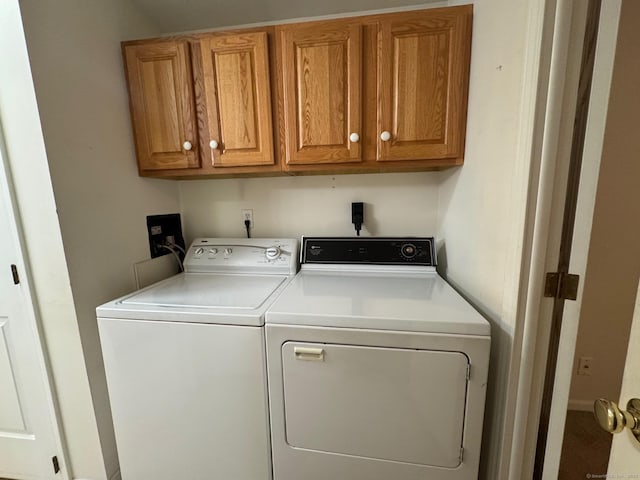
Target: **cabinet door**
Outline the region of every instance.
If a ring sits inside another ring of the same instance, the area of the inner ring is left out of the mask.
[[[210,155],[213,166],[227,167],[261,165],[270,165],[274,164],[268,53],[266,32],[212,36],[201,40],[202,62],[207,109]]]
[[[153,44],[126,45],[124,49],[129,87],[131,109],[139,167],[140,171],[178,169],[199,167],[197,148],[195,109],[189,47],[186,42],[162,42]]]
[[[471,35],[471,23],[472,7],[464,6],[396,16],[381,20],[379,33],[378,92],[378,113],[377,160],[398,160],[463,158]]]
[[[290,165],[328,164],[361,161],[360,143],[362,103],[361,92],[361,65],[362,61],[361,24],[353,22],[332,21],[328,22],[317,22],[311,25],[292,25],[279,27],[278,33],[280,64],[282,69],[285,149],[286,162]]]

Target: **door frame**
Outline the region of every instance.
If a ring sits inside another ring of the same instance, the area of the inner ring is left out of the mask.
[[[576,108],[577,87],[586,13],[586,3],[573,0],[548,1],[546,8],[547,29],[542,36],[542,43],[552,46],[547,79],[543,78],[546,64],[541,60],[541,75],[537,93],[538,105],[537,126],[534,130],[529,190],[518,302],[518,315],[512,353],[510,388],[508,392],[506,425],[513,425],[513,432],[504,431],[503,478],[518,479],[532,478],[534,464],[553,307],[553,299],[543,297],[544,273],[557,270],[565,208],[571,139]],[[580,310],[602,149],[617,37],[618,22],[622,0],[609,0],[602,4],[593,82],[589,103],[589,113],[577,204],[574,235],[570,263],[570,272],[581,276],[577,300],[565,304],[561,341],[563,348],[558,358],[551,408],[551,418],[544,460],[543,478],[556,478],[558,472]]]
[[[54,444],[50,445],[51,451],[57,457],[60,470],[57,474],[53,473],[53,463],[52,467],[52,479],[71,480],[71,473],[69,469],[68,455],[64,440],[60,414],[56,399],[52,373],[45,343],[36,294],[33,288],[29,259],[20,218],[7,150],[0,118],[0,189],[6,190],[6,198],[8,202],[8,215],[10,220],[9,233],[15,238],[17,253],[17,267],[20,274],[20,282],[24,288],[26,306],[25,311],[25,319],[31,323],[38,352],[38,359],[40,374],[46,393],[47,401],[45,407],[48,413]],[[41,452],[45,455],[49,455],[49,452]]]

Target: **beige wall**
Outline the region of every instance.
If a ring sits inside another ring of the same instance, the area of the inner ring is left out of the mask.
[[[244,236],[245,232],[241,214],[241,209],[253,209],[255,226],[253,236],[284,236],[299,238],[302,234],[313,235],[355,235],[351,217],[351,202],[360,201],[365,202],[365,222],[362,235],[434,235],[436,227],[438,175],[433,173],[414,173],[410,174],[319,176],[185,181],[180,183],[181,203],[188,240],[198,236]]]
[[[45,149],[21,21],[18,0],[0,1],[0,116],[11,171],[9,173],[14,185],[20,219],[23,228],[28,263],[33,279],[32,284],[48,353],[66,443],[75,469],[88,478],[106,478],[100,450],[100,445],[75,311]]]
[[[85,435],[75,431],[68,434],[74,477],[97,479],[109,478],[117,472],[118,465],[95,314],[95,306],[133,289],[132,263],[149,257],[145,215],[179,211],[177,183],[143,178],[137,175],[120,47],[120,40],[158,34],[153,25],[134,10],[128,0],[93,1],[69,0],[50,2],[22,0],[21,7],[53,186],[89,382],[105,467],[100,471],[95,462],[101,451],[83,445]],[[65,423],[76,420],[65,417]]]
[[[640,269],[640,255],[637,250],[640,243],[640,190],[638,186],[640,167],[637,156],[640,146],[638,127],[640,123],[640,98],[637,91],[640,80],[640,44],[637,39],[637,26],[640,21],[640,2],[624,0],[622,9],[604,142],[589,251],[570,396],[570,408],[590,409],[595,399],[603,397],[618,400]],[[577,376],[578,359],[582,356],[593,357],[592,376]]]

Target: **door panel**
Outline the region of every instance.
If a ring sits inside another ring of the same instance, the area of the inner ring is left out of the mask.
[[[287,443],[293,447],[331,453],[441,467],[454,468],[460,465],[466,402],[468,358],[463,353],[421,350],[294,342],[286,342],[282,347],[286,435]]]
[[[2,156],[2,146],[0,138],[0,226],[0,315],[0,478],[53,478],[52,456],[57,455],[58,433],[40,339],[21,250],[17,227]],[[10,265],[15,265],[19,276],[19,283],[15,284]]]
[[[16,373],[12,364],[12,360],[9,350],[9,336],[7,331],[9,323],[9,317],[0,317],[0,385],[2,385],[2,395],[0,395],[0,430],[8,432],[24,433],[26,428],[23,416],[18,393],[18,386],[16,383]]]
[[[620,408],[626,409],[626,402],[632,398],[640,398],[640,373],[638,369],[640,362],[640,285],[639,283],[636,299],[625,365],[620,398]],[[612,478],[616,476],[632,478],[640,473],[640,444],[627,428],[623,433],[614,436],[608,469],[608,473]]]
[[[398,143],[409,142],[441,143],[445,141],[446,117],[445,118],[447,91],[446,87],[448,63],[449,37],[444,31],[434,33],[400,36],[394,37],[394,62],[393,69],[394,87],[392,96],[395,100],[394,111],[394,137]]]
[[[349,137],[353,133],[361,135],[362,98],[361,93],[362,34],[360,25],[334,21],[317,23],[312,26],[283,26],[278,29],[280,63],[283,71],[284,124],[290,127],[285,133],[286,162],[291,165],[354,162],[361,160],[360,140],[351,141]]]
[[[141,170],[159,170],[198,167],[195,109],[189,49],[187,42],[165,42],[163,43],[125,46],[125,52],[133,122],[139,165]],[[191,142],[191,149],[185,149],[185,142]]]
[[[267,32],[234,35],[214,36],[201,40],[202,62],[204,75],[209,133],[209,141],[214,140],[218,145],[214,148],[209,148],[210,154],[205,156],[211,159],[213,165],[225,167],[274,164],[268,52],[267,43]]]
[[[378,66],[378,86],[379,90],[377,156],[378,161],[462,158],[464,144],[468,75],[471,38],[471,9],[466,7],[448,9],[419,19],[395,16],[381,22],[379,33],[379,50],[382,54]],[[390,133],[390,138],[386,141],[379,137],[385,131]]]

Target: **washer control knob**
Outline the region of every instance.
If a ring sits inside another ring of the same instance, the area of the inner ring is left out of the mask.
[[[213,248],[209,249],[208,253],[214,255],[216,255],[218,253],[218,249],[216,248]]]
[[[281,254],[281,251],[279,247],[275,246],[271,246],[265,250],[265,254],[266,258],[270,260],[274,260],[278,258]]]
[[[417,249],[415,245],[408,243],[407,244],[403,244],[401,248],[401,255],[408,259],[414,258],[417,254]]]
[[[224,250],[224,254],[227,255],[231,255],[233,251],[233,249],[231,248],[227,248]]]
[[[204,252],[204,248],[200,247],[196,249],[194,253],[196,254],[194,255],[202,255]]]

